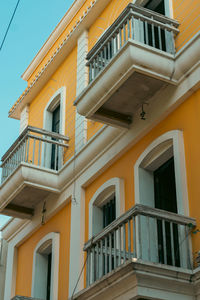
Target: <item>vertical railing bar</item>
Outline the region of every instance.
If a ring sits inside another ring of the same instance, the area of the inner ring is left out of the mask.
[[[186,253],[187,257],[187,265],[188,269],[191,269],[192,268],[192,264],[190,254],[189,240],[189,236],[188,232],[189,230],[187,226],[184,226],[185,232],[185,238],[186,244],[187,250],[186,248],[187,254]]]
[[[128,258],[131,259],[131,228],[130,219],[128,219]]]
[[[133,227],[133,257],[136,258],[137,257],[136,246],[136,233],[135,220],[135,216],[132,217]]]
[[[184,263],[183,262],[183,253],[182,244],[181,233],[180,226],[182,225],[177,224],[178,237],[179,245],[180,261],[180,267],[183,267]],[[176,249],[175,254],[176,254],[175,256],[175,260],[176,260],[178,253]]]
[[[166,249],[167,251],[166,246],[166,235],[165,224],[165,220],[162,219],[162,229],[163,241],[163,245],[164,259],[164,264],[167,264],[167,256]]]
[[[116,42],[115,41],[116,45],[116,54],[118,51],[118,33],[116,33],[116,37],[115,40]]]
[[[155,31],[154,24],[151,24],[152,36],[152,45],[155,49]]]
[[[118,265],[121,265],[121,226],[119,226],[118,229],[118,233],[119,247],[119,254],[118,261]]]
[[[96,263],[96,278],[94,279],[99,279],[99,242],[97,242],[96,251],[97,262]]]
[[[90,258],[91,260],[90,253],[90,247],[87,251],[87,267],[86,272],[87,270],[86,277],[86,285],[89,286],[90,284],[90,275],[91,269]]]
[[[138,217],[138,229],[137,231],[139,236],[138,237],[138,247],[137,254],[137,258],[142,258],[141,243],[141,217],[140,215],[136,216]]]
[[[111,57],[110,48],[110,42],[108,42],[108,62],[109,62]]]
[[[58,161],[58,146],[59,145],[55,144],[55,155],[54,166],[54,170],[58,170],[57,169],[58,165],[57,167]]]
[[[92,252],[92,278],[91,282],[93,283],[95,280],[96,269],[95,258],[95,245],[93,245]]]
[[[158,26],[158,30],[159,42],[159,49],[162,50],[162,41],[161,34],[161,30],[160,26]]]
[[[155,221],[155,241],[156,255],[156,262],[159,262],[159,258],[158,247],[158,228],[157,219],[155,218],[152,219]]]
[[[131,29],[132,27],[131,36],[133,40],[134,38],[134,18],[135,17],[131,16]]]
[[[101,257],[100,262],[100,279],[103,275],[103,241],[101,238],[100,245],[100,259]]]
[[[151,235],[150,230],[149,216],[147,216],[147,232],[148,238],[147,236],[148,242],[148,260],[151,261],[151,256],[150,241],[150,233]]]
[[[126,259],[126,227],[124,226],[126,226],[124,222],[123,224],[123,259],[124,259],[123,263],[125,263]]]
[[[105,238],[105,274],[109,273],[108,272],[107,267],[107,235]]]
[[[89,82],[93,81],[92,80],[92,63],[90,63],[89,66]]]
[[[130,27],[130,19],[127,20],[128,34],[128,38],[132,37],[131,36]]]
[[[174,249],[174,237],[173,228],[173,224],[174,223],[170,222],[170,232],[171,246],[171,251],[172,261],[172,265],[175,266],[175,262]]]
[[[28,136],[27,141],[27,150],[26,148],[27,152],[26,157],[26,162],[28,162],[29,152],[29,147],[30,139]]]
[[[100,53],[101,61],[101,68],[102,70],[104,66],[103,63],[103,51],[102,49]]]
[[[117,258],[116,243],[116,229],[115,229],[113,234],[114,242],[114,268],[118,267],[117,266]]]
[[[104,46],[104,65],[106,66],[107,61],[106,54],[106,46]]]
[[[120,50],[122,46],[122,30],[123,29],[119,28],[119,34],[120,46]]]
[[[123,41],[125,44],[126,40],[126,26],[124,22],[123,27]]]
[[[94,75],[94,79],[96,76],[96,59],[94,57],[93,63]]]
[[[114,39],[112,36],[111,41],[111,59],[114,55]]]
[[[41,140],[39,140],[38,147],[38,166],[40,166],[40,162],[41,148]]]
[[[109,272],[111,272],[112,268],[112,236],[110,232],[109,234]]]
[[[35,141],[36,143],[35,138],[33,138],[33,147],[32,160],[32,164],[34,164],[35,156]]]
[[[149,41],[148,32],[148,25],[147,21],[144,22],[145,26],[145,41],[147,45],[149,45]]]

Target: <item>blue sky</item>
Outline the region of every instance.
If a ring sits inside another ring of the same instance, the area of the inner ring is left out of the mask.
[[[72,0],[35,0],[33,1],[21,0],[2,49],[0,52],[0,102],[1,106],[0,113],[0,158],[2,156],[17,137],[19,133],[19,121],[8,118],[8,112],[10,108],[27,86],[26,82],[21,79],[22,74],[32,60],[55,27],[73,2]],[[0,45],[2,41],[9,22],[17,2],[17,0],[0,0]],[[6,218],[0,215],[0,227],[4,223]]]

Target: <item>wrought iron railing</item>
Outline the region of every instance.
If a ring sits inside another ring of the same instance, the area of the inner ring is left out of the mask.
[[[194,219],[181,215],[142,205],[136,205],[118,218],[97,235],[91,239],[85,244],[84,249],[87,253],[87,287],[103,276],[120,266],[129,260],[139,260],[150,262],[157,263],[190,269],[192,268],[192,263],[190,238],[190,234],[196,224]]]
[[[178,33],[178,22],[165,16],[144,8],[131,4],[129,4],[115,21],[105,32],[87,55],[87,66],[89,66],[89,81],[91,82],[98,74],[110,61],[129,40],[133,40],[169,53],[174,54],[175,52],[174,39],[174,35]]]
[[[54,170],[57,170],[61,168],[63,164],[63,159],[64,149],[68,148],[68,144],[69,138],[63,135],[56,133],[47,131],[39,128],[28,126],[22,133],[5,154],[2,158],[2,162],[1,166],[2,170],[2,177],[1,181],[4,182],[14,171],[21,163],[21,162],[25,162],[29,164]]]

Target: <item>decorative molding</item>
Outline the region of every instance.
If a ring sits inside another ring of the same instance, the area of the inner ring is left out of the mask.
[[[99,188],[95,193],[89,203],[89,240],[94,235],[98,233],[99,231],[99,227],[101,223],[101,220],[98,220],[98,215],[102,217],[102,214],[95,213],[95,211],[99,212],[100,211],[101,213],[101,209],[99,208],[111,195],[115,194],[116,204],[116,218],[118,217],[125,212],[125,205],[124,184],[124,180],[116,177],[117,178],[112,178],[107,181],[101,186]],[[95,221],[94,218],[94,214],[95,216]]]
[[[57,300],[58,298],[58,293],[59,261],[59,250],[60,244],[59,246],[60,237],[59,233],[57,233],[51,232],[41,239],[37,245],[34,251],[33,262],[32,283],[32,289],[31,293],[32,297],[43,297],[43,292],[39,287],[40,282],[44,281],[44,274],[43,272],[45,267],[43,264],[43,268],[41,271],[42,273],[39,272],[41,266],[37,260],[37,255],[41,255],[46,249],[48,247],[51,245],[52,260],[51,265],[51,281],[50,296],[50,300]],[[48,264],[46,261],[46,269]],[[38,263],[39,265],[36,264]]]
[[[183,133],[178,130],[174,130],[165,133],[152,142],[139,157],[135,164],[134,169],[135,203],[138,204],[143,204],[151,206],[155,205],[154,204],[154,189],[152,175],[152,170],[159,167],[163,163],[172,156],[174,156],[175,179],[176,183],[177,205],[178,213],[184,215],[189,216],[189,211],[188,196],[186,174],[185,157],[184,146]],[[146,189],[141,184],[142,177],[146,178],[145,182],[148,183],[148,190],[148,194],[146,194]],[[157,166],[154,169],[153,165],[153,160]],[[144,162],[150,156],[151,160]],[[160,162],[158,161],[160,156]]]

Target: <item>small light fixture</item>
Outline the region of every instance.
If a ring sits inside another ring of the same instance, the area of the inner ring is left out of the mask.
[[[144,110],[144,104],[148,105],[148,103],[143,103],[142,106],[142,110],[140,114],[141,121],[142,120],[146,120],[146,116],[145,118],[146,112]]]

